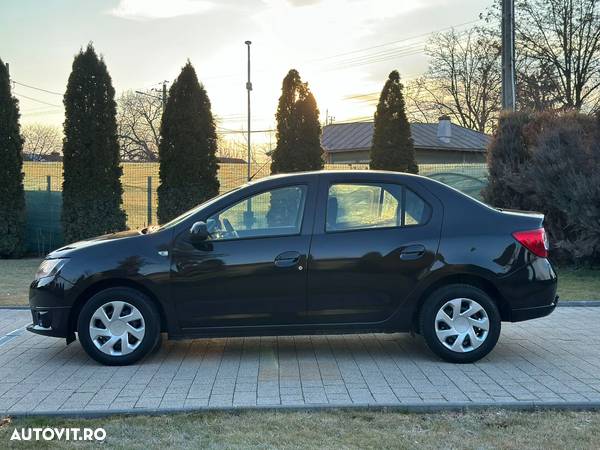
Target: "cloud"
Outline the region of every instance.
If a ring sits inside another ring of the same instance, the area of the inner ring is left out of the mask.
[[[169,18],[188,15],[195,15],[205,13],[213,8],[214,4],[205,0],[171,0],[167,1],[163,0],[120,0],[118,5],[110,11],[110,14],[121,18],[133,20],[149,20]]]

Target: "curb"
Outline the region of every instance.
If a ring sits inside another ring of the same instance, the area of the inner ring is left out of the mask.
[[[600,307],[600,300],[566,300],[564,301],[559,301],[558,305],[556,306],[561,307]]]
[[[361,403],[348,405],[333,404],[246,406],[199,407],[167,408],[96,410],[66,410],[62,411],[5,412],[0,413],[0,417],[7,416],[14,418],[39,417],[79,418],[86,419],[99,418],[111,416],[136,416],[140,415],[153,416],[169,414],[189,413],[224,412],[260,412],[264,411],[277,412],[298,412],[348,410],[384,411],[429,414],[443,412],[466,412],[488,410],[509,410],[530,412],[535,411],[600,411],[600,401],[574,402],[512,401],[514,402],[491,402],[477,403],[465,402],[378,404]]]

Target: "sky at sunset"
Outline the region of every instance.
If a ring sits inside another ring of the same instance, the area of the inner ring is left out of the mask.
[[[159,81],[174,79],[185,62],[189,58],[206,88],[222,130],[240,130],[245,127],[246,113],[246,40],[252,40],[253,116],[253,129],[272,129],[282,79],[290,68],[296,68],[315,94],[323,120],[326,110],[338,121],[364,119],[373,114],[374,106],[365,95],[379,91],[389,72],[397,68],[405,81],[427,70],[427,60],[422,50],[428,33],[454,26],[461,28],[471,24],[491,4],[492,0],[248,0],[244,1],[192,0],[3,0],[0,4],[0,58],[10,64],[11,76],[16,82],[14,92],[20,100],[23,123],[41,122],[61,125],[63,120],[62,97],[75,53],[90,40],[106,62],[118,95],[125,90],[159,88]],[[36,90],[23,84],[48,91]]]

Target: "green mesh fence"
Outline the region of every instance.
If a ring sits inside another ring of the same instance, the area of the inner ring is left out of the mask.
[[[44,255],[63,244],[63,238],[61,224],[61,219],[62,197],[61,192],[47,191],[26,191],[26,249],[29,254]]]
[[[42,254],[63,244],[60,229],[60,217],[62,181],[62,162],[25,162],[23,167],[25,175],[24,182],[27,193],[28,226],[27,231],[27,245],[31,253]],[[158,201],[156,191],[159,184],[159,163],[145,163],[126,162],[122,164],[123,174],[121,180],[124,191],[123,198],[123,207],[127,215],[127,224],[129,228],[134,229],[157,223],[156,213]],[[487,164],[456,164],[423,164],[419,166],[420,174],[448,184],[474,197],[479,198],[481,189],[487,182]],[[247,168],[246,164],[222,163],[219,170],[220,192],[226,192],[246,182]],[[270,175],[270,161],[251,164],[251,173],[255,180]],[[325,164],[325,170],[368,170],[368,164]]]

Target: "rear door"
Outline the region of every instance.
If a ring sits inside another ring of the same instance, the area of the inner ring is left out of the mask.
[[[441,215],[439,205],[431,195],[420,187],[399,183],[397,176],[381,180],[365,177],[358,180],[354,177],[326,174],[319,185],[318,204],[314,227],[308,278],[308,322],[321,324],[368,323],[384,321],[392,315],[434,262],[440,237]]]

